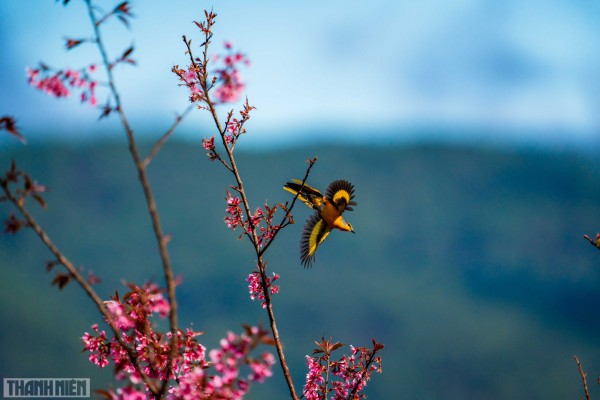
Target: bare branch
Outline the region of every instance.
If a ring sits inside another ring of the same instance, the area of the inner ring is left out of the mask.
[[[163,267],[170,307],[169,320],[171,336],[169,357],[166,369],[165,376],[169,377],[172,370],[172,362],[177,352],[177,304],[175,294],[175,284],[169,254],[167,248],[167,241],[162,229],[155,201],[147,175],[145,167],[138,150],[133,131],[126,117],[115,83],[110,62],[100,34],[99,25],[94,13],[91,0],[85,0],[90,20],[94,29],[95,41],[101,54],[102,60],[107,74],[109,87],[116,104],[116,108],[127,137],[129,147],[147,203],[148,209],[152,222]],[[158,399],[162,398],[166,392],[169,382],[168,378],[163,381],[159,390],[152,390]]]
[[[587,384],[587,372],[584,372],[581,364],[577,356],[573,356],[573,357],[576,362],[577,363],[579,372],[582,379],[585,394],[586,400],[590,400],[590,397]]]
[[[296,201],[303,189],[307,180],[311,170],[317,160],[316,156],[312,159],[308,159],[307,161],[309,164],[300,188],[294,197],[291,204],[289,208],[286,209],[286,212],[282,219],[281,223],[279,225],[283,227],[286,220],[290,217],[291,213]],[[274,233],[270,240],[264,246],[259,253],[259,256],[262,256],[273,241],[281,229],[277,229]]]
[[[589,243],[600,250],[600,236],[599,234],[596,240],[591,239],[588,235],[583,235],[584,239],[588,240]]]
[[[177,116],[175,121],[171,127],[167,131],[155,144],[149,153],[143,161],[144,168],[147,168],[152,160],[160,150],[165,143],[168,138],[172,135],[182,120],[188,115],[191,110],[195,108],[193,103],[186,108],[182,114]]]

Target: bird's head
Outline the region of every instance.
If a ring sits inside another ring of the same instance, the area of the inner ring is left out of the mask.
[[[354,235],[356,233],[353,228],[351,224],[348,224],[348,225],[350,229],[350,233],[351,231]]]
[[[342,218],[341,230],[348,231],[355,233],[355,232],[352,225],[343,219]]]

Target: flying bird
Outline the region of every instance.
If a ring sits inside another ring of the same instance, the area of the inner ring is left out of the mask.
[[[354,186],[349,182],[345,180],[337,180],[332,182],[327,188],[324,197],[320,191],[305,184],[302,187],[302,181],[294,179],[292,181],[285,184],[284,189],[294,194],[298,194],[298,199],[302,201],[308,206],[317,211],[307,221],[304,228],[300,244],[300,253],[302,265],[306,268],[310,267],[314,259],[316,250],[333,229],[355,233],[351,224],[344,220],[342,213],[346,210],[352,211],[357,203],[353,201],[354,195]]]

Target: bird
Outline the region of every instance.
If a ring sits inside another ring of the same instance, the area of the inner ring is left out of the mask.
[[[330,183],[325,192],[325,197],[320,191],[309,186],[296,178],[284,185],[284,190],[298,195],[298,199],[316,211],[305,223],[300,244],[300,252],[301,264],[306,268],[311,267],[315,257],[315,253],[317,249],[333,229],[355,233],[353,226],[341,216],[345,210],[352,211],[357,204],[354,200],[354,185],[345,180],[336,180]]]

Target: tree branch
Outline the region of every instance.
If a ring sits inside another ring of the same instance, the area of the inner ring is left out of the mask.
[[[309,166],[302,181],[300,188],[294,197],[291,204],[289,208],[287,208],[285,213],[279,226],[283,227],[283,225],[288,217],[289,217],[297,199],[299,197],[300,193],[304,187],[311,170],[317,160],[316,155],[315,158],[307,160]],[[260,251],[258,256],[262,256],[273,241],[281,229],[277,229],[274,233],[270,240],[266,243]]]
[[[152,392],[158,391],[155,385],[143,371],[137,360],[137,356],[134,350],[124,341],[122,332],[113,322],[114,317],[107,309],[101,299],[90,284],[81,274],[68,258],[57,248],[43,229],[17,198],[15,198],[9,189],[6,181],[0,179],[0,185],[4,192],[6,197],[18,210],[25,219],[29,225],[40,238],[43,243],[55,257],[67,270],[94,303],[107,322],[121,346],[125,349],[132,364],[141,377],[144,383],[149,387]]]
[[[587,373],[583,371],[582,365],[581,364],[577,356],[573,356],[573,357],[576,362],[578,366],[579,373],[582,379],[585,394],[586,400],[590,400],[589,392],[588,390],[587,381],[586,376],[587,378]]]
[[[583,235],[584,239],[585,239],[593,246],[599,249],[600,251],[600,237],[599,239],[595,241],[592,239],[587,235]]]
[[[167,289],[167,293],[170,306],[169,320],[171,336],[169,358],[167,362],[167,369],[165,373],[166,379],[162,383],[160,390],[153,392],[159,399],[163,397],[167,389],[172,368],[172,362],[177,352],[177,304],[175,294],[175,284],[169,254],[167,248],[167,242],[160,223],[160,220],[155,201],[147,175],[144,163],[141,158],[138,150],[133,131],[127,119],[123,109],[119,94],[116,87],[112,73],[112,67],[106,52],[91,2],[91,0],[85,0],[88,10],[89,17],[93,27],[95,37],[95,41],[101,54],[102,59],[107,75],[109,88],[115,101],[117,110],[119,115],[127,137],[130,153],[131,153],[146,200],[162,262]]]
[[[205,37],[202,66],[200,69],[193,56],[189,41],[183,35],[183,40],[187,48],[187,52],[193,66],[197,72],[197,76],[204,92],[202,100],[205,102],[215,124],[220,136],[228,157],[230,169],[235,178],[236,184],[236,190],[240,195],[251,231],[250,241],[252,242],[257,258],[257,262],[261,278],[266,307],[269,318],[270,325],[281,366],[292,398],[298,400],[297,396],[289,368],[285,359],[283,348],[277,327],[276,320],[272,306],[271,298],[268,286],[268,278],[266,274],[266,264],[263,259],[255,226],[252,221],[251,217],[250,205],[246,195],[242,180],[233,154],[233,150],[228,144],[225,137],[226,127],[222,127],[214,104],[209,94],[210,87],[207,81],[208,75],[206,68],[208,61],[208,46],[211,34],[210,31],[205,31]]]
[[[188,115],[191,110],[195,108],[194,104],[190,104],[184,111],[181,115],[177,115],[176,120],[166,133],[155,143],[153,147],[149,153],[144,159],[142,163],[144,168],[147,168],[153,159],[165,143],[167,139],[171,136],[181,121]]]

